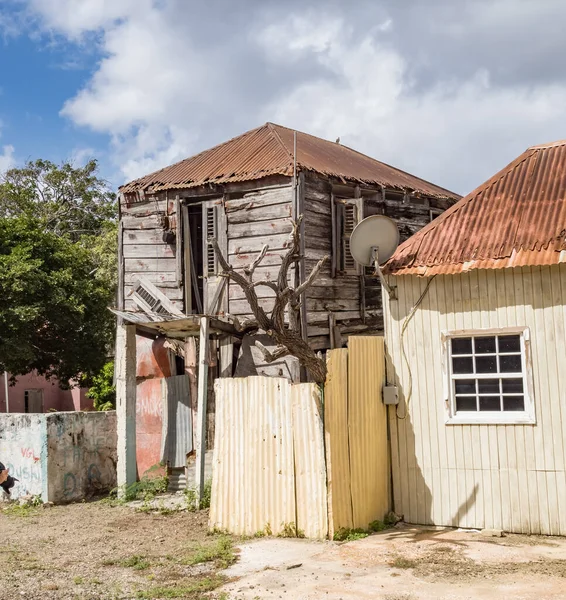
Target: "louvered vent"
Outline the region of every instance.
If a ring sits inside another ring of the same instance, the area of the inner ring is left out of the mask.
[[[168,316],[183,316],[182,312],[174,306],[171,300],[153,284],[144,278],[140,277],[133,283],[132,298],[137,306],[151,318],[151,314],[156,314]]]
[[[207,240],[212,238],[217,239],[216,207],[206,207],[206,236]],[[206,250],[207,272],[208,275],[212,275],[216,274],[216,260],[214,248],[207,244]]]
[[[343,207],[343,219],[342,246],[343,250],[342,261],[342,271],[356,271],[356,264],[350,251],[350,237],[356,224],[356,206],[351,204],[345,204]]]

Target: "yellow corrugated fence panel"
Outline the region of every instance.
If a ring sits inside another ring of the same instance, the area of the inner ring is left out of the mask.
[[[348,431],[348,349],[337,349],[327,352],[327,365],[328,371],[324,394],[324,419],[326,450],[328,496],[328,517],[329,536],[333,538],[334,532],[342,528],[349,529],[353,528],[350,471],[350,465]]]
[[[348,359],[348,414],[353,528],[367,528],[368,524],[375,520],[382,520],[389,509],[388,479],[389,475],[387,440],[387,419],[386,408],[382,400],[382,390],[385,380],[384,338],[375,336],[358,336],[349,338]]]

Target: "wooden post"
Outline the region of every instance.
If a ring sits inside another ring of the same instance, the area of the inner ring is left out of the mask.
[[[195,474],[197,494],[197,501],[200,508],[204,493],[205,477],[206,436],[207,428],[207,397],[208,391],[209,323],[208,317],[201,317],[200,324],[199,359],[198,390],[197,424],[196,441],[196,472]]]
[[[197,358],[196,347],[196,341],[194,337],[188,337],[185,341],[185,371],[189,378],[189,387],[190,393],[193,424],[193,447],[196,448],[197,414],[198,380]]]
[[[118,461],[117,466],[117,483],[119,496],[124,496],[127,487],[136,482],[137,477],[136,454],[136,332],[135,325],[119,325],[117,331],[117,344],[116,361],[117,367],[116,388],[117,434],[118,439],[117,448]]]
[[[231,335],[221,339],[220,342],[220,367],[219,371],[220,377],[232,377],[233,371],[233,358],[234,346]]]

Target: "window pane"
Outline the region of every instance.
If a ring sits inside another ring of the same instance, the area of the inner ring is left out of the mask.
[[[500,411],[501,409],[500,400],[500,396],[483,396],[479,398],[479,407],[480,411]]]
[[[523,380],[518,378],[511,378],[507,379],[502,379],[502,389],[503,393],[522,394],[523,392]]]
[[[508,352],[520,352],[520,335],[510,335],[506,336],[498,336],[499,344],[499,352],[503,353]]]
[[[473,373],[473,357],[453,357],[452,361],[453,369],[453,373],[460,374],[464,374]]]
[[[475,394],[476,392],[475,379],[462,379],[460,380],[455,380],[455,390],[456,394]]]
[[[456,411],[459,412],[463,411],[467,412],[472,411],[476,412],[477,410],[476,401],[476,397],[456,396]]]
[[[476,373],[497,373],[497,361],[495,356],[477,356],[475,360],[476,360]]]
[[[524,411],[524,396],[504,396],[503,401],[504,411]]]
[[[491,336],[489,337],[478,337],[474,338],[475,349],[475,353],[478,354],[495,353],[496,349],[495,336]]]
[[[486,380],[478,380],[478,392],[481,394],[499,394],[500,391],[499,386],[499,379],[490,379]]]
[[[472,338],[452,338],[451,343],[452,350],[452,354],[472,354]]]
[[[517,373],[522,371],[521,362],[521,355],[511,355],[509,356],[499,356],[500,366],[500,372],[505,373]]]

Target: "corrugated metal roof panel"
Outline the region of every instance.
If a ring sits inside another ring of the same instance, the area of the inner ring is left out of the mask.
[[[395,274],[415,274],[425,276],[436,274],[457,273],[479,268],[501,268],[531,265],[552,265],[565,261],[566,241],[566,140],[531,148],[400,246],[385,267],[385,272]]]
[[[293,172],[293,142],[294,130],[268,123],[215,147],[122,186],[120,190],[124,195],[141,191],[155,192],[164,190],[195,187],[210,183],[225,183],[254,180],[273,175],[291,176]],[[425,196],[452,199],[458,199],[458,195],[454,193],[341,145],[297,131],[297,168],[351,181],[413,191]]]

